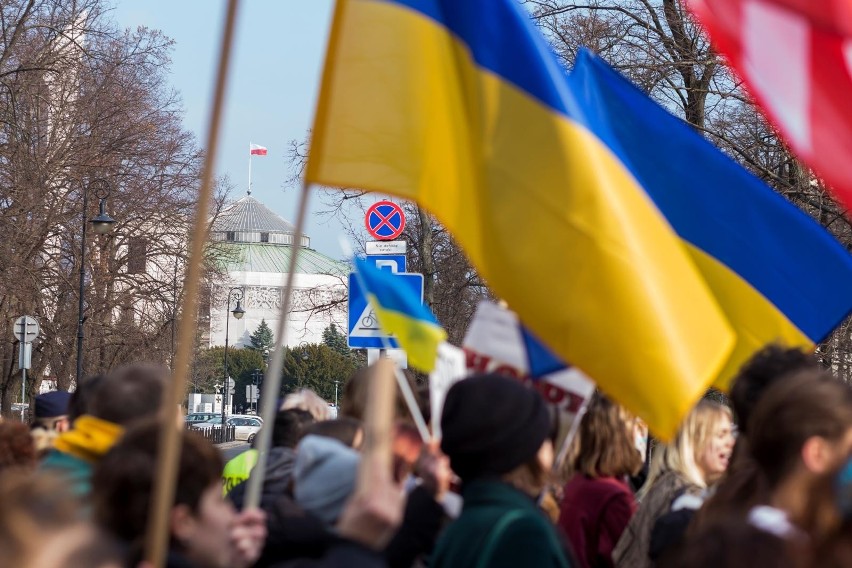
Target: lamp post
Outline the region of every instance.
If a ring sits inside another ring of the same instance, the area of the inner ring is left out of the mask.
[[[78,312],[76,382],[79,386],[83,372],[83,354],[84,332],[84,309],[86,241],[86,230],[88,222],[91,222],[93,231],[101,235],[111,233],[115,220],[106,213],[106,201],[110,193],[109,183],[102,179],[94,179],[83,190],[81,253],[79,275],[79,286],[78,297],[79,301]],[[99,214],[87,222],[88,194],[92,189],[99,200]]]
[[[335,410],[338,411],[338,389],[339,381],[335,379],[334,383],[335,387]]]
[[[224,438],[225,432],[226,410],[230,385],[230,379],[227,366],[228,362],[229,328],[229,323],[230,317],[226,310],[226,324],[225,335],[224,358],[224,377],[222,413],[222,434]],[[232,301],[236,301],[236,306],[231,312],[236,320],[241,320],[245,312],[241,305],[241,301],[243,298],[243,290],[239,286],[229,289],[226,306],[229,311]]]

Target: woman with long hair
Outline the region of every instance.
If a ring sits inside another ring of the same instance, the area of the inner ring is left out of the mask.
[[[722,475],[727,467],[734,441],[732,433],[732,416],[728,407],[704,398],[686,417],[674,439],[656,450],[648,478],[638,496],[640,504],[637,514],[632,518],[613,551],[614,566],[628,568],[643,568],[651,566],[651,537],[656,521],[672,510],[677,498],[693,496],[700,498],[704,491]]]
[[[793,375],[771,387],[761,399],[750,419],[748,429],[749,450],[765,487],[763,503],[752,508],[747,517],[753,525],[784,538],[795,538],[806,534],[816,542],[835,526],[838,514],[829,492],[824,490],[828,481],[852,453],[852,388],[822,370],[806,370]]]
[[[628,479],[642,468],[642,459],[631,437],[632,429],[620,407],[598,392],[590,402],[579,428],[579,449],[573,461],[574,474],[565,486],[559,524],[568,537],[579,565],[585,568],[613,566],[612,551],[636,510],[636,502],[628,484]]]

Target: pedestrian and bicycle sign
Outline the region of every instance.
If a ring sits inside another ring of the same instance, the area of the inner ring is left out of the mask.
[[[405,215],[401,207],[395,203],[383,200],[373,204],[368,209],[365,216],[365,225],[368,232],[372,237],[382,240],[393,240],[401,235],[405,226]]]
[[[366,295],[359,286],[355,274],[349,274],[348,328],[348,347],[353,348],[380,349],[388,348],[399,348],[398,344],[393,337],[384,333],[380,327],[374,311],[368,301]],[[409,286],[423,301],[423,275],[414,273],[398,273],[393,277],[398,278],[401,286]]]

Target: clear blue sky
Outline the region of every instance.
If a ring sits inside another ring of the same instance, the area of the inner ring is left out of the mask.
[[[224,127],[217,159],[217,175],[228,175],[235,187],[233,198],[245,196],[248,174],[249,141],[268,147],[268,157],[254,157],[252,167],[252,195],[293,223],[299,188],[285,184],[290,175],[287,151],[289,140],[304,138],[312,121],[333,2],[328,0],[242,0],[240,9],[233,62],[224,116]],[[225,0],[113,0],[112,18],[122,27],[144,26],[160,30],[175,41],[172,56],[171,83],[181,96],[185,110],[184,127],[194,132],[200,145],[204,143],[221,30],[226,4]],[[338,223],[310,214],[306,231],[312,240],[312,247],[336,258],[343,256],[337,240],[343,229]],[[310,200],[312,213],[323,208],[315,191]]]

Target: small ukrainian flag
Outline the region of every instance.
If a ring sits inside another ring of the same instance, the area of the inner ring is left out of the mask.
[[[429,309],[411,289],[396,282],[392,273],[379,269],[356,257],[354,261],[359,283],[375,312],[380,326],[387,334],[393,334],[398,343],[407,353],[410,364],[424,372],[432,372],[436,359],[438,346],[448,336]]]

